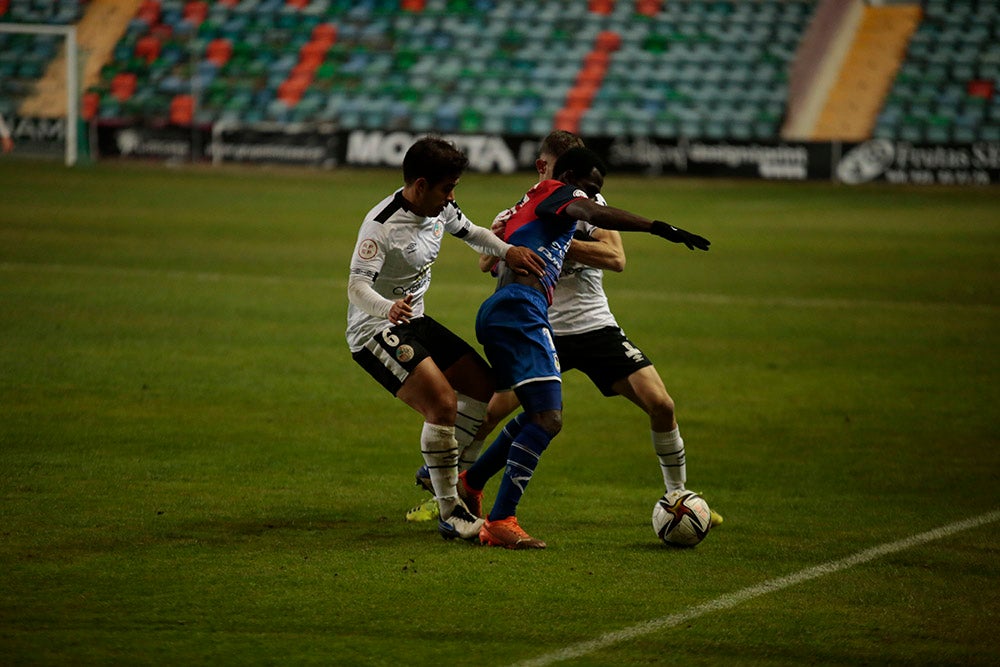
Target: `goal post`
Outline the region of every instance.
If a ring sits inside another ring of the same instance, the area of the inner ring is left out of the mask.
[[[66,62],[66,109],[65,164],[72,167],[76,164],[78,156],[78,131],[80,94],[79,87],[79,53],[77,45],[77,30],[75,25],[20,24],[16,23],[0,23],[0,32],[30,34],[55,35],[63,37],[65,42]]]

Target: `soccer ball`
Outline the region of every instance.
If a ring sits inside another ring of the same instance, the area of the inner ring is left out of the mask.
[[[709,532],[711,525],[710,510],[705,500],[694,491],[682,490],[668,493],[661,497],[654,506],[652,516],[652,527],[657,536],[668,545],[693,547],[702,541]]]

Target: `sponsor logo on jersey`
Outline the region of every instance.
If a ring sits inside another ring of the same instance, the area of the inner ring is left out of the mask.
[[[361,259],[368,260],[374,258],[378,253],[378,244],[372,239],[364,239],[359,245],[358,250],[358,254]]]

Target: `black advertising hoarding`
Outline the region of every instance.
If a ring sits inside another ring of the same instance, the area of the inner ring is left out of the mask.
[[[978,142],[960,145],[915,145],[909,142],[874,139],[863,143],[845,146],[833,169],[832,179],[852,185],[870,182],[885,182],[897,184],[938,185],[981,185],[1000,184],[1000,142]]]
[[[655,175],[780,180],[831,180],[851,185],[875,182],[902,184],[984,185],[1000,184],[1000,142],[947,145],[916,145],[909,142],[875,139],[856,144],[820,142],[735,142],[633,137],[585,137],[587,144],[604,158],[612,172]],[[407,148],[423,134],[406,131],[338,130],[332,125],[283,125],[225,126],[197,129],[168,126],[157,127],[99,124],[96,128],[96,156],[230,163],[267,163],[331,168],[344,167],[400,167]],[[470,159],[470,170],[485,173],[509,173],[532,170],[540,137],[469,134],[446,134]]]

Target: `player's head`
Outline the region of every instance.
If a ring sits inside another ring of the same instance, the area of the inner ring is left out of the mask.
[[[543,139],[535,164],[540,180],[553,179],[553,170],[556,160],[570,148],[583,147],[584,143],[580,137],[566,130],[555,130]]]
[[[424,137],[412,145],[406,153],[403,160],[404,196],[409,202],[413,211],[419,215],[432,216],[441,212],[448,201],[454,198],[453,193],[463,172],[468,165],[468,158],[451,143],[438,137]]]
[[[583,147],[574,147],[563,153],[557,160],[553,168],[554,178],[583,190],[589,197],[593,198],[600,193],[604,182],[604,177],[607,173],[607,168],[600,156],[590,149]]]
[[[420,178],[424,178],[432,186],[446,179],[457,180],[468,166],[468,158],[451,143],[439,137],[428,136],[418,140],[407,151],[403,160],[403,175],[405,184],[409,184]]]

